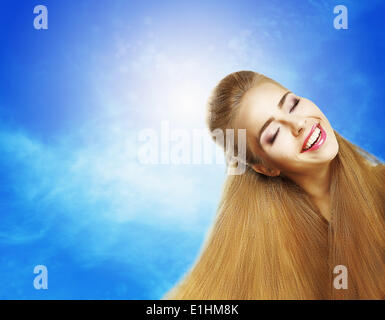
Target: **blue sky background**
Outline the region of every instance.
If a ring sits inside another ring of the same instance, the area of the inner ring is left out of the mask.
[[[342,135],[380,158],[385,159],[384,113],[385,53],[385,34],[384,5],[382,1],[156,1],[89,0],[75,1],[1,0],[0,12],[0,299],[158,299],[171,288],[196,258],[206,233],[213,220],[219,199],[225,172],[224,165],[142,165],[136,156],[142,144],[138,139],[139,130],[150,128],[160,133],[161,121],[168,121],[171,129],[205,129],[205,103],[212,88],[226,74],[239,70],[254,70],[272,77],[296,93],[314,101],[326,115],[334,128]],[[40,263],[48,267],[48,290],[35,290],[33,268]],[[48,30],[35,30],[33,9],[38,3],[48,7]],[[335,30],[333,7],[343,3],[348,9],[348,30]]]

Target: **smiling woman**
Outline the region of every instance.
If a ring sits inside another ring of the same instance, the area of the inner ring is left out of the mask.
[[[227,176],[215,222],[208,234],[199,256],[192,267],[176,286],[165,295],[163,299],[385,299],[385,166],[365,151],[351,143],[336,132],[320,109],[311,101],[295,94],[270,78],[251,71],[241,71],[230,74],[220,81],[213,91],[208,103],[208,125],[211,132],[218,128],[246,129],[247,135],[246,172],[242,175]],[[334,287],[333,271],[339,265],[346,266],[348,288]],[[235,165],[234,160],[227,165]]]
[[[312,199],[326,219],[330,220],[329,204],[330,200],[330,161],[336,156],[339,146],[333,130],[328,120],[318,107],[311,101],[305,98],[297,96],[280,85],[266,78],[262,78],[259,84],[249,89],[241,99],[238,113],[235,118],[234,124],[235,128],[246,128],[248,134],[250,151],[254,159],[262,159],[263,163],[249,161],[250,167],[257,172],[265,175],[286,177],[303,188]]]

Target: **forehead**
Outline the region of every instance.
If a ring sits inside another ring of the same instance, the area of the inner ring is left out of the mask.
[[[253,123],[252,127],[257,131],[263,124],[275,111],[280,100],[287,91],[288,90],[277,84],[269,82],[265,82],[248,90],[242,98],[240,105],[239,122],[240,127],[251,129],[249,124]]]

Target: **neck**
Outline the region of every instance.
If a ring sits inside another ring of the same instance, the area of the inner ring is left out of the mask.
[[[329,221],[330,219],[330,186],[331,178],[330,174],[331,172],[330,163],[323,167],[312,172],[301,175],[288,175],[288,177],[301,187],[308,195],[313,203],[317,206],[323,216]]]

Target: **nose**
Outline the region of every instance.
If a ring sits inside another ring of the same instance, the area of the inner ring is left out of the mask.
[[[284,123],[289,126],[294,136],[298,136],[304,132],[306,128],[306,123],[307,121],[305,117],[296,115],[291,115],[288,117],[283,118],[285,119],[281,119],[282,123]]]

